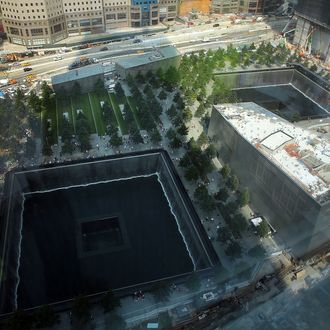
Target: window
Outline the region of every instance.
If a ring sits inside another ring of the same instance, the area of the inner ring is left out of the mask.
[[[35,29],[31,29],[31,34],[32,36],[43,35],[43,29],[41,28],[33,28]]]
[[[126,13],[118,13],[117,16],[118,19],[126,19]]]

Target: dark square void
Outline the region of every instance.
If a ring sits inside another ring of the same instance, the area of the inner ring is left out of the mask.
[[[23,217],[23,228],[19,274],[20,278],[18,289],[18,307],[23,308],[69,299],[78,294],[90,294],[103,291],[110,288],[114,289],[193,271],[193,265],[173,215],[156,175],[151,176],[51,191],[39,193],[27,194],[25,198]]]
[[[124,245],[124,238],[123,223],[120,227],[119,217],[112,217],[110,218],[102,219],[98,220],[88,221],[81,222],[80,227],[81,230],[77,232],[79,236],[77,239],[81,241],[82,248],[82,252],[94,252],[103,251],[110,248],[116,248],[120,247]]]

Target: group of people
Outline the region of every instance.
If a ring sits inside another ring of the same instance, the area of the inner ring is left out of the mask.
[[[139,291],[134,292],[133,297],[134,301],[135,299],[136,301],[141,299],[142,301],[144,298],[144,294],[141,290]]]

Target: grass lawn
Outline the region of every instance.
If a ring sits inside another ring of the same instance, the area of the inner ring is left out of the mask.
[[[137,115],[136,104],[132,96],[128,96],[126,97],[131,110],[132,110],[134,118],[139,129],[141,129],[141,127],[138,116]]]
[[[62,136],[62,123],[63,115],[64,113],[68,113],[68,119],[70,123],[74,128],[74,124],[72,111],[70,99],[66,98],[57,98],[57,111],[58,123],[58,127],[59,135]]]
[[[89,99],[88,94],[82,94],[84,95],[80,95],[77,97],[73,97],[71,98],[72,102],[72,106],[74,114],[74,119],[76,118],[78,109],[81,109],[88,120],[90,124],[91,134],[96,133],[97,133],[97,129],[96,129],[94,117],[92,112]]]
[[[128,134],[128,132],[127,124],[125,121],[120,110],[118,101],[115,94],[113,93],[109,93],[109,99],[111,103],[113,109],[121,131],[123,135]]]
[[[103,111],[100,104],[100,101],[108,101],[107,99],[107,95],[101,96],[97,95],[95,92],[91,92],[90,94],[89,92],[89,98],[93,113],[94,113],[94,117],[96,122],[98,134],[102,136],[106,134],[106,129],[105,125],[102,111]]]

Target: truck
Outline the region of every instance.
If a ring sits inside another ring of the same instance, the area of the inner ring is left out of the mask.
[[[79,60],[73,63],[68,66],[68,69],[71,70],[85,66],[86,66],[90,64],[94,63],[94,61],[88,58],[83,56],[84,57],[80,57]]]
[[[9,84],[9,80],[7,79],[0,79],[0,87],[3,87],[8,85]]]

